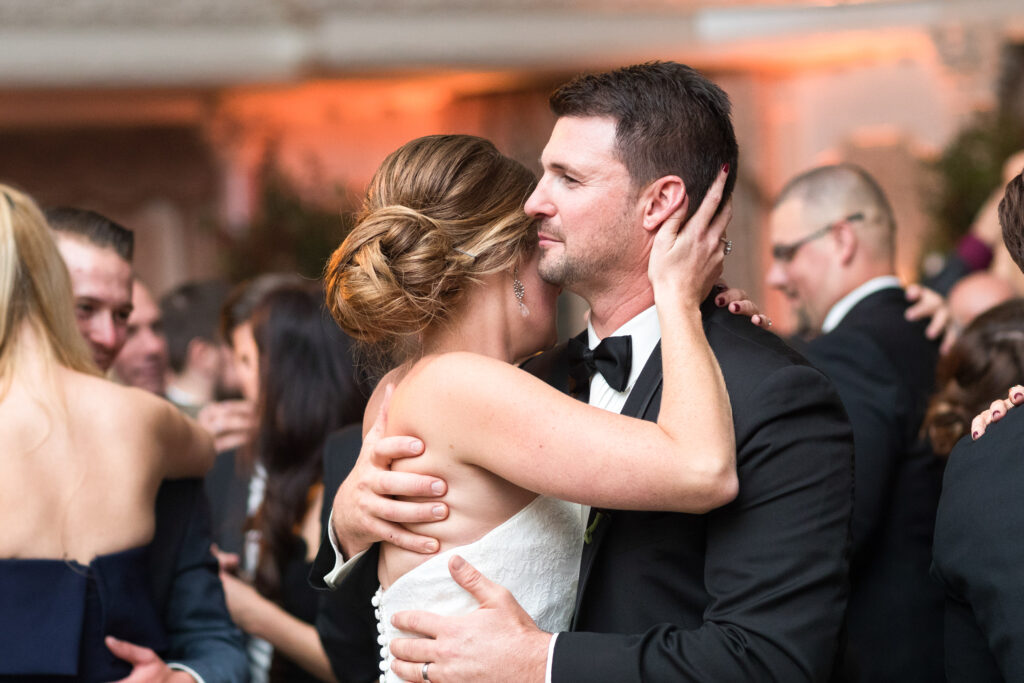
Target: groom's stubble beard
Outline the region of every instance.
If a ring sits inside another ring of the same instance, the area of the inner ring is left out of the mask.
[[[545,282],[565,289],[586,299],[591,289],[607,278],[608,274],[618,269],[618,265],[632,235],[632,224],[635,219],[627,205],[615,221],[610,221],[606,228],[587,244],[581,243],[580,238],[567,241],[563,230],[555,231],[544,225],[541,230],[561,240],[560,247],[541,247],[541,253],[538,263],[538,273]]]

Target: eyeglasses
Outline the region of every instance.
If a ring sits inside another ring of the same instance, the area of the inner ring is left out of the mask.
[[[810,242],[824,236],[840,224],[864,219],[863,213],[857,212],[825,226],[796,241],[789,244],[775,244],[772,248],[772,254],[774,259],[781,262],[787,263],[793,260],[801,247]]]

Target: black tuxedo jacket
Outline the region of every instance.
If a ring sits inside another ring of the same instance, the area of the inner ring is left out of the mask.
[[[738,452],[740,494],[734,502],[707,515],[615,511],[604,518],[583,554],[574,632],[559,634],[553,658],[553,682],[598,681],[827,681],[833,669],[846,598],[852,475],[852,436],[841,405],[829,381],[778,338],[707,302],[703,308],[705,331],[722,369],[732,402]],[[371,551],[324,604],[317,627],[340,680],[366,681],[377,676],[374,618],[369,600],[377,586],[375,554]],[[655,420],[661,396],[661,356],[656,349],[633,390],[622,413]],[[535,358],[527,368],[562,389],[569,389],[564,346]],[[314,582],[333,566],[333,552],[326,540],[313,570]],[[349,435],[347,462],[339,470],[351,465],[358,450],[358,435]]]
[[[854,433],[855,469],[851,567],[851,591],[847,616],[846,678],[873,683],[926,683],[942,680],[942,593],[928,577],[935,515],[941,485],[942,463],[918,434],[933,386],[939,344],[924,337],[925,322],[909,323],[904,316],[907,305],[904,289],[892,287],[875,292],[855,305],[834,330],[808,343],[805,356],[834,382],[849,416]]]
[[[241,633],[231,620],[226,605],[216,561],[210,551],[210,515],[201,479],[165,481],[161,486],[156,501],[154,541],[149,545],[150,588],[168,636],[169,647],[164,659],[189,666],[208,683],[237,683],[248,681],[249,672]]]
[[[935,529],[933,574],[945,588],[945,674],[950,683],[970,683],[1024,681],[1024,484],[1024,410],[1015,407],[1000,422],[993,424],[977,442],[965,436],[953,451],[947,464]]]

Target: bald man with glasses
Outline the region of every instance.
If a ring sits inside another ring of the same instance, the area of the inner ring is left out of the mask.
[[[847,618],[848,643],[845,667],[848,680],[877,683],[942,681],[942,594],[929,579],[932,530],[941,484],[941,465],[919,433],[939,353],[938,343],[925,337],[925,322],[909,322],[905,316],[908,302],[895,272],[895,223],[891,207],[881,188],[865,171],[849,164],[815,168],[789,181],[776,201],[770,219],[773,261],[766,281],[783,292],[792,303],[811,338],[800,350],[835,383],[854,430],[855,468],[850,597]]]

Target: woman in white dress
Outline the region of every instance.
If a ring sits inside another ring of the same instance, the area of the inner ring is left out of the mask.
[[[440,540],[439,554],[423,555],[385,543],[380,547],[378,609],[383,672],[389,668],[390,614],[403,609],[425,609],[440,613],[465,613],[476,605],[449,577],[445,561],[453,549],[514,594],[542,628],[556,631],[567,627],[573,603],[585,512],[563,501],[603,507],[702,513],[731,501],[737,493],[734,435],[730,407],[721,373],[704,336],[699,306],[722,271],[722,236],[730,214],[727,206],[713,219],[726,175],[722,173],[701,207],[684,227],[685,204],[661,227],[652,247],[650,271],[662,335],[664,390],[657,424],[603,411],[569,397],[516,367],[516,363],[555,343],[555,288],[539,278],[536,225],[522,210],[536,180],[524,166],[500,154],[489,141],[466,135],[420,137],[391,154],[374,175],[357,225],[331,258],[326,274],[328,304],[340,325],[389,369],[370,400],[363,428],[369,431],[383,404],[387,406],[387,433],[417,436],[426,444],[423,456],[394,463],[393,468],[434,475],[448,482],[448,518],[430,525],[429,535]]]

